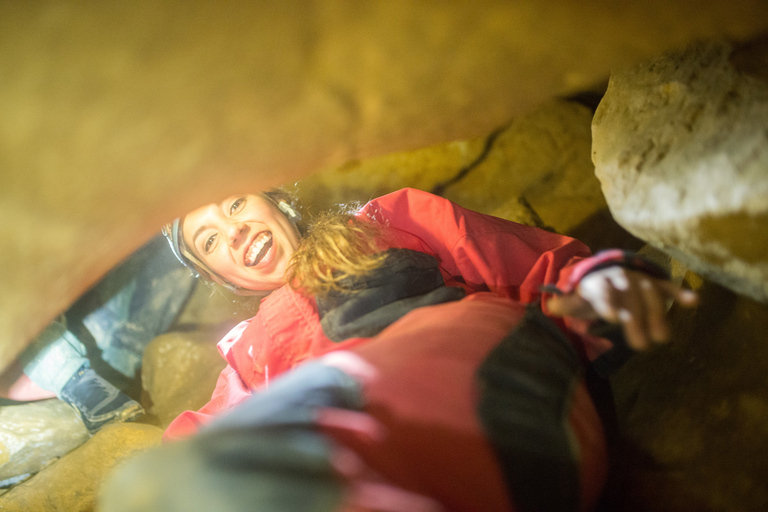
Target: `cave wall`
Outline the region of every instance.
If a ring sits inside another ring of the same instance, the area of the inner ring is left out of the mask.
[[[696,39],[721,36],[742,40],[768,29],[767,5],[759,0],[714,1],[703,7],[693,0],[628,4],[602,0],[583,5],[575,2],[407,2],[311,1],[139,2],[1,2],[0,7],[0,250],[0,369],[6,366],[37,331],[111,267],[156,232],[161,224],[197,204],[243,189],[255,189],[293,181],[320,169],[367,157],[483,135],[548,98],[579,92],[605,80],[613,66],[627,64]]]

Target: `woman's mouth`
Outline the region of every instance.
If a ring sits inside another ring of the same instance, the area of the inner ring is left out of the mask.
[[[273,244],[272,232],[266,231],[257,235],[246,252],[244,260],[245,266],[249,267],[257,265],[266,256]]]

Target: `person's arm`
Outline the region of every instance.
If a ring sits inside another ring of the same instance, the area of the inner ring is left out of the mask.
[[[361,219],[372,216],[384,225],[392,245],[416,250],[436,256],[448,283],[452,279],[465,284],[471,291],[490,291],[527,304],[542,297],[542,285],[549,285],[570,291],[575,285],[569,278],[571,270],[576,263],[590,257],[590,251],[583,243],[569,237],[468,210],[441,197],[413,189],[404,189],[371,201],[360,212]]]
[[[572,238],[465,209],[443,198],[416,189],[404,189],[371,201],[361,211],[360,218],[373,217],[386,226],[393,245],[432,254],[437,257],[448,282],[452,279],[465,285],[472,291],[488,290],[524,303],[542,300],[542,308],[546,314],[584,320],[600,319],[621,325],[631,348],[644,349],[653,341],[665,341],[668,336],[662,304],[669,299],[677,299],[684,307],[696,304],[696,294],[679,289],[656,274],[650,266],[622,251],[604,251],[593,256],[584,244]],[[627,281],[627,290],[622,290],[618,284]]]
[[[548,302],[548,310],[552,315],[588,320],[600,319],[610,323],[621,325],[628,346],[635,350],[644,350],[657,343],[666,343],[669,339],[670,333],[666,318],[668,301],[675,300],[684,307],[691,307],[697,305],[698,299],[696,292],[682,289],[666,279],[651,272],[628,268],[618,265],[611,265],[587,273],[581,277],[575,289],[570,293],[552,297]]]

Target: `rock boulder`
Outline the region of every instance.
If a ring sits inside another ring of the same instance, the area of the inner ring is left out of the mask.
[[[764,302],[768,301],[768,82],[756,62],[764,62],[768,53],[768,41],[758,42],[739,50],[725,41],[700,44],[612,74],[608,89],[593,119],[593,162],[611,212],[619,223],[636,236],[671,254],[696,271],[733,290]]]

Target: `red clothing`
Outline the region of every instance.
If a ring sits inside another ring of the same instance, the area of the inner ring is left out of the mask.
[[[501,512],[515,510],[513,490],[506,485],[495,453],[478,419],[477,406],[480,391],[476,371],[488,354],[523,319],[524,309],[520,304],[490,293],[475,293],[459,301],[416,309],[400,319],[367,343],[325,356],[322,361],[356,377],[363,385],[366,406],[362,412],[330,408],[324,409],[316,420],[322,431],[339,442],[334,466],[349,484],[344,510],[416,510],[421,503],[424,510],[433,510]],[[570,433],[572,452],[577,454],[579,509],[590,510],[597,500],[607,472],[607,457],[602,426],[582,380],[574,375],[573,388],[569,390],[563,427]],[[544,492],[553,482],[539,482]]]
[[[596,263],[585,244],[571,238],[467,210],[443,198],[416,189],[404,189],[371,201],[357,214],[360,219],[374,219],[386,228],[383,244],[390,247],[414,250],[436,257],[446,286],[462,286],[469,295],[486,290],[524,305],[542,298],[541,285],[554,285],[566,292],[571,291],[586,268]],[[170,424],[164,435],[165,441],[193,433],[213,416],[239,403],[255,389],[268,384],[270,379],[306,360],[334,350],[347,349],[368,339],[354,338],[338,343],[331,342],[323,333],[315,301],[284,285],[263,300],[256,316],[238,325],[219,344],[219,351],[229,364],[220,376],[210,402],[197,412],[185,411]],[[608,348],[607,342],[590,339],[592,346],[577,347],[591,357]]]

